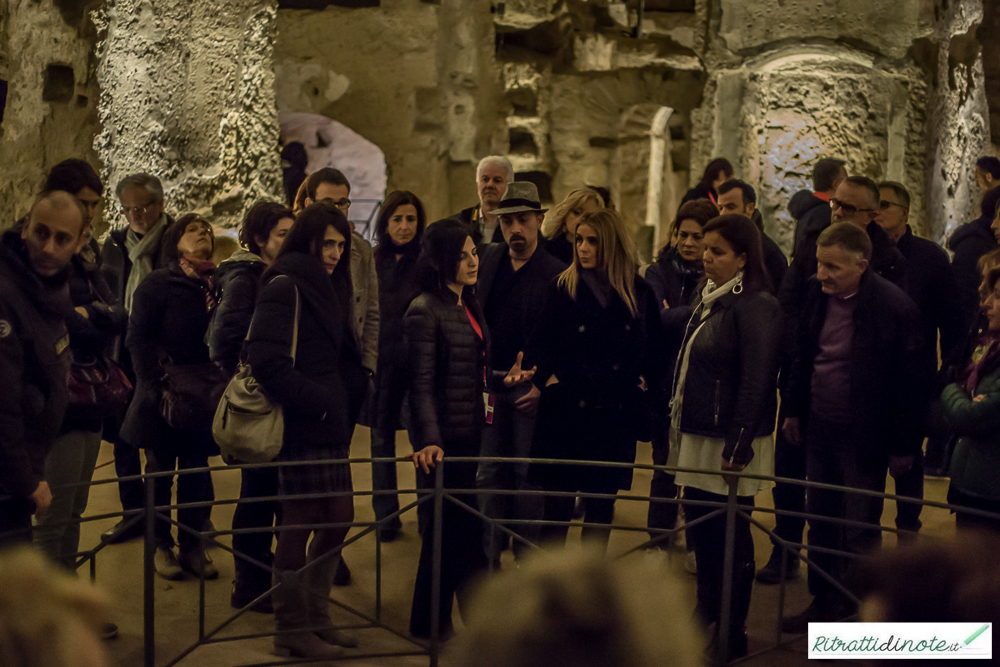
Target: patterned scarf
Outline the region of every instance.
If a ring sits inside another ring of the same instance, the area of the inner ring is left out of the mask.
[[[214,292],[214,286],[211,279],[212,274],[216,268],[215,263],[210,260],[205,260],[185,255],[179,259],[179,265],[181,269],[187,276],[198,280],[202,283],[201,287],[205,298],[207,312],[212,312],[217,304]]]
[[[994,360],[1000,353],[1000,339],[996,332],[987,331],[982,337],[972,354],[970,366],[966,370],[967,376],[964,385],[970,396],[974,395],[980,379],[980,375],[984,368]]]

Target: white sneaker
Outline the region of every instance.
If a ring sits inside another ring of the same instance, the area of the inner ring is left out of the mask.
[[[689,551],[687,555],[685,563],[685,571],[693,575],[697,574],[697,565],[695,553],[694,551]]]
[[[157,574],[166,579],[171,580],[178,580],[184,577],[183,569],[182,569],[172,548],[157,547],[154,556],[154,566]]]
[[[667,554],[664,550],[654,547],[645,550],[643,553],[643,557],[644,561],[659,569],[665,567],[667,562]]]

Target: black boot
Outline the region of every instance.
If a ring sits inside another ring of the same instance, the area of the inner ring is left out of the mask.
[[[234,558],[235,576],[231,597],[231,607],[241,609],[248,605],[271,588],[272,582],[272,576],[271,572],[239,558]],[[268,614],[273,613],[273,606],[270,596],[251,607],[251,611]],[[270,566],[273,562],[273,554],[268,553],[257,557],[257,559]]]
[[[778,584],[783,580],[790,580],[795,578],[798,574],[800,566],[799,559],[797,552],[791,552],[787,554],[786,566],[782,572],[782,555],[785,550],[781,547],[775,544],[768,562],[756,575],[756,580],[762,584],[773,585]]]

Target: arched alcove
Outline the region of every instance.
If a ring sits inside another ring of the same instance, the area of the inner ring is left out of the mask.
[[[319,114],[297,112],[279,112],[279,120],[282,143],[297,141],[305,146],[309,159],[306,169],[307,174],[325,167],[333,167],[343,172],[351,185],[351,206],[348,217],[353,222],[358,233],[370,240],[374,230],[374,221],[377,216],[378,208],[386,195],[387,175],[385,155],[377,145],[341,123],[330,118]]]

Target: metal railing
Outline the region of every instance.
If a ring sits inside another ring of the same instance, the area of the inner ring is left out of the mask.
[[[264,570],[273,571],[272,566],[233,549],[216,538],[225,535],[339,527],[361,528],[321,558],[307,563],[300,573],[324,559],[337,557],[345,547],[375,533],[375,610],[373,616],[332,598],[330,602],[361,621],[349,629],[379,628],[413,645],[410,651],[346,654],[342,659],[384,658],[426,655],[431,667],[438,666],[442,641],[439,620],[442,553],[442,521],[444,502],[449,502],[479,518],[489,531],[499,532],[531,549],[543,548],[509,526],[578,526],[657,534],[614,557],[620,558],[667,543],[678,533],[724,514],[726,522],[718,645],[727,651],[732,601],[736,520],[743,520],[764,533],[782,550],[782,572],[791,558],[798,558],[849,600],[858,603],[858,598],[831,574],[819,567],[810,557],[818,552],[855,560],[865,555],[788,541],[751,516],[751,512],[790,516],[845,526],[896,533],[909,531],[857,521],[756,506],[749,512],[738,502],[737,485],[731,485],[725,502],[652,497],[628,493],[606,494],[533,490],[451,489],[444,487],[444,469],[451,463],[496,463],[624,468],[675,473],[721,474],[660,465],[495,457],[447,457],[434,467],[434,487],[378,491],[360,491],[295,495],[296,500],[349,495],[355,497],[383,495],[416,494],[418,499],[379,521],[278,526],[261,528],[196,531],[171,518],[171,510],[252,502],[282,501],[286,496],[256,497],[242,501],[237,498],[180,504],[155,505],[155,478],[198,473],[231,473],[244,469],[340,463],[369,464],[411,462],[406,458],[357,458],[319,461],[210,466],[89,482],[91,486],[138,480],[146,482],[143,509],[87,516],[79,521],[84,523],[122,517],[130,526],[144,521],[143,596],[143,667],[157,667],[154,553],[157,547],[155,522],[165,520],[182,531],[199,536],[205,546],[214,546]],[[425,643],[385,624],[382,617],[382,545],[380,528],[429,501],[433,506],[431,624],[431,639]],[[500,495],[597,498],[632,502],[699,505],[716,508],[705,515],[671,529],[525,519],[492,519],[458,496],[474,497],[483,493]],[[274,587],[211,629],[206,629],[205,580],[203,571],[199,577],[198,639],[159,667],[173,667],[202,646],[272,636],[276,633],[247,634],[219,637],[220,633],[274,591]],[[738,477],[828,490],[963,512],[1000,521],[1000,514],[886,493],[779,477],[736,473]],[[776,631],[773,644],[743,659],[751,659],[801,639],[784,640],[781,626],[787,585],[783,577],[779,585]],[[77,555],[76,568],[88,565],[91,578],[96,578],[98,554],[110,544],[103,542]],[[277,660],[253,666],[291,664],[308,661]],[[63,488],[80,487],[80,482]]]

